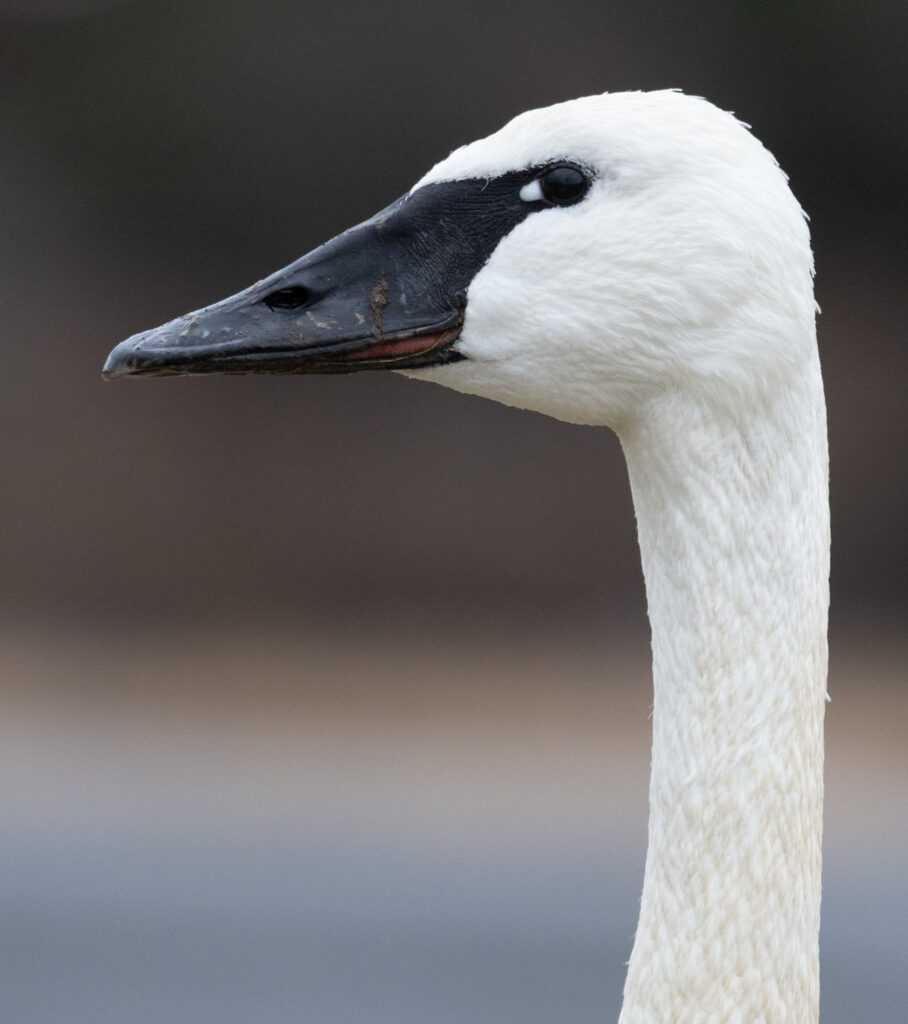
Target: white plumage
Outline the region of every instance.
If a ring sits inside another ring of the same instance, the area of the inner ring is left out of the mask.
[[[567,157],[594,168],[597,178],[583,203],[530,216],[505,236],[470,286],[465,324],[458,348],[468,360],[409,374],[573,422],[608,425],[617,431],[626,454],[635,505],[653,638],[655,696],[649,844],[639,925],[629,966],[621,1024],[809,1024],[818,1018],[818,946],[829,531],[825,410],[815,336],[811,254],[805,218],[773,158],[739,122],[706,102],[674,92],[599,95],[520,115],[496,134],[454,152],[419,183],[488,176]]]

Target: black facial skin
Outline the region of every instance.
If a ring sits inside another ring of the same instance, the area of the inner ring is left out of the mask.
[[[371,219],[347,231],[272,276],[227,299],[121,342],[110,354],[103,371],[105,377],[222,373],[346,373],[367,369],[400,369],[438,365],[464,358],[452,348],[462,328],[468,285],[487,261],[501,239],[530,214],[552,206],[573,205],[585,196],[592,176],[578,164],[560,161],[490,179],[467,179],[426,185],[392,204]],[[530,202],[520,199],[520,188],[539,177],[543,199]]]

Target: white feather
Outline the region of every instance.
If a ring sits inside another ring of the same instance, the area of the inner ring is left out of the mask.
[[[535,178],[522,187],[519,193],[520,199],[527,203],[531,202],[542,201],[544,197],[539,179]]]
[[[572,421],[613,427],[625,449],[634,499],[653,636],[655,706],[648,851],[640,919],[626,985],[621,1024],[741,1023],[814,1024],[818,1017],[818,938],[829,533],[825,409],[814,331],[813,267],[806,221],[774,159],[739,121],[704,101],[674,92],[598,95],[522,114],[494,135],[453,152],[418,183],[498,174],[564,159],[590,167],[597,176],[587,196],[575,206],[534,211],[503,239],[469,288],[464,332],[457,345],[467,360],[409,375]]]

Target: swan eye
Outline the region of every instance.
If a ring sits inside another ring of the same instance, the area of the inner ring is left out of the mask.
[[[588,176],[579,168],[572,164],[559,164],[548,169],[538,177],[524,185],[520,192],[520,198],[526,202],[544,202],[551,205],[566,206],[579,202],[586,194],[590,184]]]
[[[566,164],[552,167],[543,174],[539,180],[541,193],[545,200],[555,205],[569,205],[577,202],[585,196],[589,186],[589,182],[586,176],[578,167]]]

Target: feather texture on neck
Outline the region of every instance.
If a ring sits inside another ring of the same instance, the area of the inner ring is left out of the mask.
[[[655,701],[648,854],[640,920],[628,975],[621,1024],[722,1021],[811,1024],[818,1019],[818,951],[829,540],[825,416],[818,362],[813,357],[789,386],[743,416],[667,398],[671,408],[651,409],[622,437],[632,484],[653,636]]]

